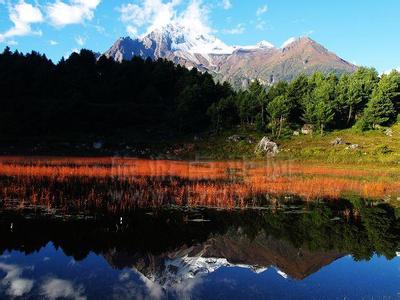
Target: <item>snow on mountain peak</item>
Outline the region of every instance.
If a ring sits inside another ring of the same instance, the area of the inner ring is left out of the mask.
[[[139,37],[138,40],[145,44],[149,44],[149,41],[155,41],[159,46],[163,41],[167,49],[168,50],[173,52],[178,51],[186,53],[190,55],[199,54],[206,57],[211,54],[228,55],[239,49],[247,50],[260,49],[270,49],[275,48],[273,44],[265,40],[261,41],[255,45],[245,46],[229,46],[213,35],[205,32],[199,33],[192,29],[179,23],[170,23],[160,27]]]
[[[293,43],[298,40],[297,38],[293,37],[290,38],[283,43],[281,47],[282,49],[285,48]]]
[[[179,257],[172,259],[166,259],[165,262],[164,269],[160,272],[143,275],[145,281],[150,280],[164,289],[176,289],[181,286],[190,285],[190,281],[196,281],[207,275],[216,271],[222,267],[235,267],[249,269],[258,274],[264,272],[269,268],[265,267],[231,263],[225,258],[208,258],[199,256],[197,257],[191,257],[186,255],[186,256]]]
[[[249,50],[266,49],[274,49],[275,47],[273,44],[265,40],[263,40],[261,41],[255,45],[237,46],[233,47],[237,50]]]
[[[172,51],[181,51],[188,52],[192,54],[230,54],[234,51],[233,47],[228,46],[220,40],[213,36],[209,34],[204,33],[200,34],[195,32],[194,31],[179,24],[172,24],[172,23],[155,30],[147,35],[140,38],[142,41],[148,37],[159,39],[165,39],[171,42],[170,46]]]
[[[274,45],[271,43],[265,40],[260,41],[257,45],[258,47],[263,48],[274,48]]]

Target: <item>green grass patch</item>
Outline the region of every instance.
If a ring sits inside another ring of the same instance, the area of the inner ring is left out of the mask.
[[[300,161],[307,161],[323,163],[359,164],[376,164],[376,163],[395,166],[400,164],[400,124],[396,124],[391,128],[393,132],[392,137],[385,134],[386,128],[364,132],[360,132],[353,129],[340,130],[329,132],[322,136],[318,134],[285,137],[276,141],[279,145],[281,152],[277,155],[276,159]],[[202,141],[196,143],[196,151],[202,157],[206,157],[212,159],[261,159],[266,158],[257,156],[253,153],[258,142],[264,135],[257,132],[250,128],[239,128],[236,130],[227,131],[217,135],[206,138]],[[237,142],[229,141],[228,138],[235,134],[240,135],[246,138]],[[346,144],[333,146],[331,143],[337,137],[341,138]],[[353,149],[349,146],[359,145]]]

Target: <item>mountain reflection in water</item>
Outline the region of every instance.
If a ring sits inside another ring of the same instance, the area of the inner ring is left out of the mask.
[[[356,170],[276,163],[211,162],[199,163],[101,158],[36,158],[4,157],[0,161],[0,298],[22,297],[27,299],[46,298],[99,299],[154,298],[233,299],[248,298],[396,298],[400,290],[400,227],[399,210],[395,204],[400,187],[397,174],[389,172]]]
[[[178,209],[138,209],[122,216],[100,216],[80,218],[62,215],[58,216],[18,211],[4,211],[1,215],[0,227],[1,235],[0,248],[3,255],[0,261],[0,272],[7,278],[10,272],[18,272],[23,280],[32,280],[32,286],[26,294],[50,296],[44,292],[43,284],[66,291],[75,297],[84,295],[97,299],[106,290],[111,294],[120,284],[129,282],[131,290],[155,298],[172,297],[214,298],[218,295],[199,288],[214,276],[222,276],[219,280],[237,276],[238,270],[247,270],[255,276],[274,276],[278,276],[291,284],[305,282],[314,274],[330,264],[341,264],[348,254],[353,257],[350,266],[358,261],[376,261],[376,255],[383,256],[386,262],[394,261],[398,272],[399,263],[395,257],[399,250],[400,232],[395,210],[386,204],[373,204],[357,199],[333,202],[321,202],[304,204],[288,203],[276,209],[252,210]],[[11,291],[13,277],[9,283],[4,278],[0,290],[5,295]],[[43,266],[47,256],[49,260],[61,260],[55,265]],[[377,284],[382,280],[387,280],[384,274],[376,274],[375,279]],[[231,289],[249,289],[238,281]],[[78,280],[85,274],[91,279],[93,284]],[[261,282],[254,282],[252,289],[259,292]],[[71,261],[80,268],[79,275],[74,273]],[[393,295],[397,289],[380,290],[388,295]],[[352,291],[343,287],[340,295],[345,296]],[[394,285],[400,283],[399,273],[392,280]],[[225,298],[230,293],[219,292],[219,298]],[[50,274],[60,281],[48,282]],[[366,296],[374,295],[374,291],[366,289]],[[309,290],[304,288],[305,295],[315,295]],[[93,273],[100,266],[106,270]],[[110,282],[100,284],[109,277]],[[276,286],[276,296],[281,292]],[[349,270],[337,270],[344,274]],[[22,261],[28,265],[19,266]],[[11,269],[22,268],[19,272]],[[263,284],[268,285],[268,277]],[[67,281],[69,288],[63,286]]]

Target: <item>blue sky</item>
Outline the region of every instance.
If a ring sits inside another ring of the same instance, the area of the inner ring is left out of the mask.
[[[229,45],[243,45],[254,44],[262,40],[267,40],[279,47],[289,38],[307,35],[348,61],[361,65],[376,67],[380,72],[400,67],[400,41],[399,37],[400,21],[400,0],[336,0],[332,1],[308,0],[129,0],[0,0],[0,49],[8,45],[12,48],[25,52],[35,50],[42,52],[55,61],[77,49],[86,48],[101,52],[105,51],[119,36],[138,35],[171,20],[177,20],[199,32],[203,31],[216,36]]]

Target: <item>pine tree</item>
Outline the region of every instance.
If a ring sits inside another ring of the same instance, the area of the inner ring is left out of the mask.
[[[324,131],[328,124],[332,121],[334,117],[334,113],[330,104],[325,101],[321,100],[318,100],[315,104],[314,108],[315,110],[314,114],[315,122],[317,126],[320,130],[321,135],[323,135]]]
[[[347,110],[348,114],[347,119],[348,126],[364,108],[367,103],[371,97],[373,91],[377,84],[379,80],[378,74],[375,69],[372,68],[370,69],[362,67],[352,74],[349,81],[348,90],[346,101],[344,101],[344,106]]]
[[[388,97],[389,97],[393,104],[395,108],[397,113],[400,113],[400,73],[395,70],[390,73],[386,75],[383,75],[379,83],[379,85],[384,94]]]
[[[268,105],[268,111],[271,116],[273,128],[273,133],[278,137],[280,137],[282,130],[284,121],[286,120],[290,113],[290,103],[287,97],[281,95],[273,99]]]
[[[389,96],[379,86],[373,93],[372,97],[367,106],[364,113],[364,120],[367,125],[374,128],[378,125],[384,125],[388,123],[393,117],[395,113],[394,106]]]
[[[305,121],[314,125],[319,129],[322,136],[325,129],[332,121],[334,117],[333,104],[333,99],[335,98],[336,84],[336,80],[333,80],[331,77],[325,78],[317,73],[311,78],[314,89],[304,106],[304,112],[303,117]]]
[[[267,95],[264,86],[262,86],[258,80],[254,80],[250,85],[248,89],[249,93],[249,95],[251,98],[251,102],[258,106],[260,111],[259,114],[259,118],[261,121],[261,127],[265,127],[265,107],[267,103]],[[254,117],[257,118],[257,116]]]
[[[305,75],[300,75],[290,83],[287,89],[287,97],[291,107],[291,109],[289,117],[290,121],[296,123],[300,123],[302,114],[303,113],[302,108],[310,93],[310,89],[308,81],[308,77]]]

